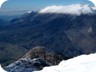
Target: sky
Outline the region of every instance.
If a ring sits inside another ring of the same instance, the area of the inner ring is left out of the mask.
[[[32,10],[40,10],[41,9],[51,5],[70,5],[70,4],[80,4],[81,3],[81,4],[89,4],[89,5],[92,5],[92,6],[95,5],[93,3],[87,0],[8,0],[8,1],[6,1],[5,3],[3,3],[0,10],[0,14],[5,14],[5,13],[8,13],[8,14],[10,13],[11,14],[11,13],[16,13],[16,11],[22,11],[20,12],[21,14],[22,12],[31,10],[32,11]],[[12,12],[10,13],[10,12]],[[14,12],[15,11],[15,12]],[[9,13],[8,12],[9,12]]]
[[[87,0],[9,0],[3,4],[1,9],[4,10],[8,11],[9,10],[37,10],[43,8],[47,6],[54,5],[64,5],[75,4],[79,3],[86,4],[94,5],[92,3]]]

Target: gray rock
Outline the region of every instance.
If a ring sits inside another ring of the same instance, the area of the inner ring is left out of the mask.
[[[30,72],[40,70],[44,67],[47,66],[49,66],[46,62],[41,59],[38,58],[36,59],[22,58],[17,61],[11,64],[6,67],[5,68],[6,71],[11,72]]]

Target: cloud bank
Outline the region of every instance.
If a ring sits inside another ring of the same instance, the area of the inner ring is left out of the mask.
[[[93,8],[86,4],[85,5],[77,4],[72,4],[74,5],[62,6],[54,6],[56,5],[46,7],[46,8],[40,10],[39,13],[60,13],[73,14],[79,15],[84,14],[89,14],[87,13],[93,14],[94,12],[94,10],[92,9]]]

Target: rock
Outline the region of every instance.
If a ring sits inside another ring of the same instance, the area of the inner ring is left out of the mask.
[[[52,65],[56,65],[65,58],[63,57],[65,56],[63,56],[58,53],[52,52],[47,50],[45,47],[41,46],[39,46],[32,48],[25,56],[24,54],[24,58],[29,58],[34,59],[35,58],[39,58],[45,61],[49,64]]]
[[[38,70],[41,70],[43,67],[48,66],[49,66],[44,60],[37,58],[33,59],[27,58],[22,58],[17,61],[11,64],[6,67],[5,68],[6,71],[11,72],[30,72]]]
[[[42,46],[37,46],[33,48],[20,59],[17,61],[11,64],[6,67],[5,66],[5,70],[7,70],[9,72],[30,72],[43,69],[43,68],[47,66],[56,65],[60,63],[60,61],[61,61],[65,58],[63,56],[57,53],[49,51],[44,47]]]

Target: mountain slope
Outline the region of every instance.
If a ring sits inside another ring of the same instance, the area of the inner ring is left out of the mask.
[[[21,58],[15,62],[12,63],[4,68],[6,71],[11,72],[32,72],[38,70],[40,70],[47,66],[56,65],[59,63],[61,63],[59,62],[63,60],[61,59],[64,59],[62,55],[58,54],[59,53],[50,52],[47,50],[45,50],[47,49],[42,46],[38,46],[34,48],[28,52]]]
[[[72,14],[60,13],[46,13],[32,12],[28,14],[24,15],[20,18],[14,19],[11,21],[9,26],[4,27],[4,29],[0,30],[0,40],[1,44],[3,42],[6,46],[6,43],[14,45],[14,44],[19,46],[25,50],[26,50],[26,52],[33,48],[37,46],[43,46],[50,51],[52,51],[64,56],[64,57],[69,58],[70,58],[83,54],[87,54],[96,52],[96,18],[96,13],[95,15],[94,10],[90,10],[94,13],[90,14],[89,12],[86,14],[81,13],[81,15]],[[24,56],[25,53],[21,51],[21,52]],[[88,5],[87,7],[90,8]],[[15,56],[16,57],[19,55]],[[85,7],[87,6],[83,6]]]
[[[11,63],[17,60],[23,56],[24,54],[25,52],[26,54],[26,50],[22,47],[18,45],[6,43],[0,43],[0,63],[4,65],[3,66],[9,65]]]

